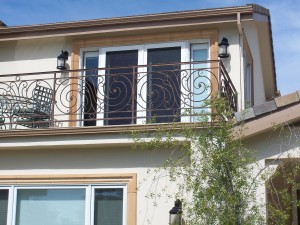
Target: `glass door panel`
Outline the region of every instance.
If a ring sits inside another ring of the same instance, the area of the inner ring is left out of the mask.
[[[193,109],[193,114],[199,114],[202,112],[208,112],[208,108],[205,108],[204,101],[208,99],[210,95],[211,87],[211,79],[209,71],[208,63],[206,62],[209,58],[208,49],[208,44],[191,44],[191,61],[197,63],[193,63],[191,67],[191,90],[193,94],[191,97],[192,103],[191,105]],[[193,117],[193,121],[195,121],[195,117]]]
[[[181,80],[180,76],[181,72],[180,69],[180,65],[165,65],[153,66],[159,64],[181,63],[181,47],[171,47],[169,48],[162,48],[148,49],[148,53],[147,57],[148,61],[147,64],[149,65],[148,70],[148,75],[147,79],[148,84],[147,101],[147,112],[148,122],[161,123],[176,122],[180,122],[180,96]]]
[[[252,78],[251,65],[248,57],[246,52],[244,50],[244,101],[245,109],[252,107],[253,104],[252,99]]]
[[[120,51],[106,52],[106,69],[105,94],[105,125],[112,125],[131,124],[136,123],[136,109],[137,105],[136,98],[136,77],[138,61],[138,50],[129,50],[127,51]]]
[[[6,225],[7,223],[8,206],[8,202],[9,190],[5,189],[1,189],[0,192],[0,225]]]
[[[122,188],[103,188],[101,189],[95,189],[94,194],[95,196],[94,201],[94,225],[122,225],[123,223],[123,201],[124,189]]]
[[[16,225],[41,225],[39,224],[48,225],[85,225],[85,213],[86,189],[20,189],[17,191],[16,212]]]
[[[84,97],[83,102],[84,110],[83,108],[84,114],[83,118],[84,120],[83,125],[86,126],[96,126],[97,108],[97,101],[98,79],[98,63],[99,59],[98,52],[87,52],[85,53],[84,62],[84,69],[96,69],[94,70],[89,70],[85,72],[84,81]]]

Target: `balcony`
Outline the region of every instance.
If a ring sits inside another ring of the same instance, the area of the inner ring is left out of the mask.
[[[66,127],[107,126],[180,122],[196,122],[196,115],[200,112],[210,114],[211,110],[203,103],[213,96],[221,96],[227,99],[229,104],[233,111],[237,111],[237,92],[221,61],[203,61],[175,64],[166,64],[111,68],[101,68],[86,70],[72,70],[19,74],[1,75],[0,90],[0,126],[2,130],[13,129],[20,129]]]

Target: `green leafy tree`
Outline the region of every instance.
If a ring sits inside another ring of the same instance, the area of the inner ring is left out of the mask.
[[[140,150],[160,151],[164,149],[171,152],[169,157],[160,168],[156,168],[154,172],[158,174],[162,172],[168,176],[169,180],[175,182],[177,186],[177,193],[171,197],[183,199],[185,224],[210,225],[244,225],[263,224],[264,220],[260,214],[259,207],[255,204],[257,179],[253,174],[253,170],[256,162],[253,151],[244,146],[238,133],[232,133],[235,123],[231,120],[232,116],[232,112],[229,108],[226,100],[219,98],[212,98],[204,104],[204,110],[200,111],[193,117],[194,123],[172,123],[159,126],[155,132],[139,131],[133,132],[132,137],[135,143],[133,148]],[[159,193],[155,191],[148,195],[154,199],[163,193]],[[162,177],[158,175],[154,178],[158,180]]]

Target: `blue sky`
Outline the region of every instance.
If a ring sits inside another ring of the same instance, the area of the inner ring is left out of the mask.
[[[259,4],[269,9],[271,13],[275,58],[278,88],[283,95],[300,89],[300,65],[300,20],[298,19],[300,10],[300,0],[254,0],[250,1],[244,0],[0,0],[0,19],[9,26],[25,25],[49,23],[81,20],[133,15],[187,10],[219,7],[232,6],[238,6],[253,3]]]

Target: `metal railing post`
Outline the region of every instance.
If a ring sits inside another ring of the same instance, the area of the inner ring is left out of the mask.
[[[53,88],[52,103],[51,115],[50,124],[51,127],[54,127],[54,112],[56,100],[56,85],[57,73],[54,73]]]
[[[219,71],[219,83],[218,87],[219,85],[218,90],[219,88],[218,93],[218,97],[220,98],[221,97],[222,87],[222,63],[219,59],[218,63]]]
[[[136,75],[136,71],[135,73],[136,68],[137,67],[133,66],[132,79],[132,94],[131,105],[132,103],[131,108],[132,120],[131,124],[134,124],[135,110],[135,91]]]

